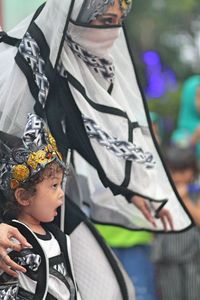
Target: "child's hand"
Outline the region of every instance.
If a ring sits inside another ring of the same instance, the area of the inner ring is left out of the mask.
[[[18,251],[22,250],[24,248],[32,248],[32,247],[27,241],[20,233],[17,228],[11,226],[3,223],[1,224],[0,225],[0,269],[1,269],[8,274],[16,277],[17,275],[16,271],[26,272],[26,269],[20,266],[13,261],[9,256],[7,252],[8,247],[9,248]],[[12,242],[12,238],[18,239],[19,243]]]

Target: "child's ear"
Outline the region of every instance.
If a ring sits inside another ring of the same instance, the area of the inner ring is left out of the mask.
[[[18,203],[23,206],[28,206],[30,204],[30,200],[28,196],[27,195],[27,191],[25,189],[21,188],[17,188],[15,191],[15,198]]]

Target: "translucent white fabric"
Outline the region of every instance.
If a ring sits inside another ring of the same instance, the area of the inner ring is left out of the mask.
[[[50,50],[49,56],[52,66],[56,68],[57,61],[84,87],[87,97],[94,103],[104,107],[105,111],[99,111],[92,106],[72,83],[69,84],[73,97],[82,115],[86,125],[91,130],[95,129],[102,141],[90,137],[91,145],[108,179],[118,186],[122,184],[126,175],[126,164],[131,161],[130,180],[128,180],[127,188],[135,193],[154,200],[151,204],[154,209],[158,208],[163,201],[167,200],[166,208],[168,208],[172,216],[175,230],[183,230],[191,225],[191,220],[175,193],[152,138],[142,97],[135,74],[133,64],[129,53],[125,36],[122,27],[120,35],[110,52],[110,58],[113,62],[115,67],[115,78],[111,95],[106,91],[109,86],[107,81],[88,67],[83,60],[73,53],[65,40],[61,53],[59,51],[62,39],[66,34],[68,27],[69,13],[72,9],[74,19],[80,9],[80,0],[71,1],[67,0],[48,0],[45,6],[35,21],[37,25],[43,33]],[[27,113],[33,111],[34,99],[29,89],[26,77],[16,64],[14,58],[18,48],[0,43],[0,130],[20,135],[26,122]],[[22,38],[28,27],[32,15],[8,34]],[[130,205],[123,200],[124,210],[129,216]],[[151,224],[146,222],[143,217],[143,227],[151,229]],[[111,206],[111,202],[107,197],[104,202],[106,207]],[[137,221],[137,217],[131,220],[133,227],[142,225],[133,224]],[[120,114],[110,113],[106,109],[120,111]],[[113,211],[121,209],[116,199],[117,208],[113,206]],[[157,230],[163,230],[162,225],[159,221]],[[133,129],[132,125],[137,123],[137,127]],[[114,145],[114,150],[110,151],[112,145]]]
[[[100,300],[104,299],[109,300],[124,300],[122,295],[115,275],[103,251],[99,246],[96,241],[94,237],[84,223],[81,223],[72,233],[70,236],[71,241],[72,257],[74,267],[75,277],[77,281],[77,284],[81,292],[82,299],[87,300],[95,299],[96,300]],[[135,300],[135,292],[131,282],[127,274],[118,262],[120,268],[123,273],[123,275],[128,293],[128,299]]]

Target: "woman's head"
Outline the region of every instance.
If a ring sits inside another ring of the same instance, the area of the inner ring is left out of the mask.
[[[132,0],[87,0],[83,1],[79,0],[75,1],[67,31],[67,43],[71,50],[89,66],[98,66],[103,64],[93,59],[96,57],[104,58],[108,57],[115,42],[120,35],[122,22],[130,10]],[[111,65],[110,61],[106,61],[107,67],[101,66],[102,69],[106,69],[111,70],[111,74],[113,74],[113,67]],[[109,73],[106,70],[105,73]]]
[[[195,75],[190,77],[184,82],[182,89],[182,90],[180,106],[180,110],[178,122],[178,130],[179,128],[183,129],[188,130],[189,133],[193,133],[193,132],[199,124],[200,120],[200,108],[199,110],[200,104],[199,105],[200,99],[200,77],[199,75]]]
[[[190,77],[183,84],[180,104],[180,109],[178,119],[177,126],[173,133],[171,139],[174,144],[186,146],[190,144],[192,135],[196,130],[199,126],[200,122],[200,75],[195,75]],[[197,152],[199,157],[200,151],[200,146],[198,146]]]

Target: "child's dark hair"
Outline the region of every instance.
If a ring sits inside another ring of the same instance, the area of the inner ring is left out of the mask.
[[[192,169],[194,173],[194,176],[197,176],[199,172],[198,164],[196,155],[195,150],[191,147],[187,147],[183,148],[178,146],[172,145],[165,149],[165,156],[164,154],[165,161],[169,169],[170,169],[174,171],[181,171],[187,169]]]

